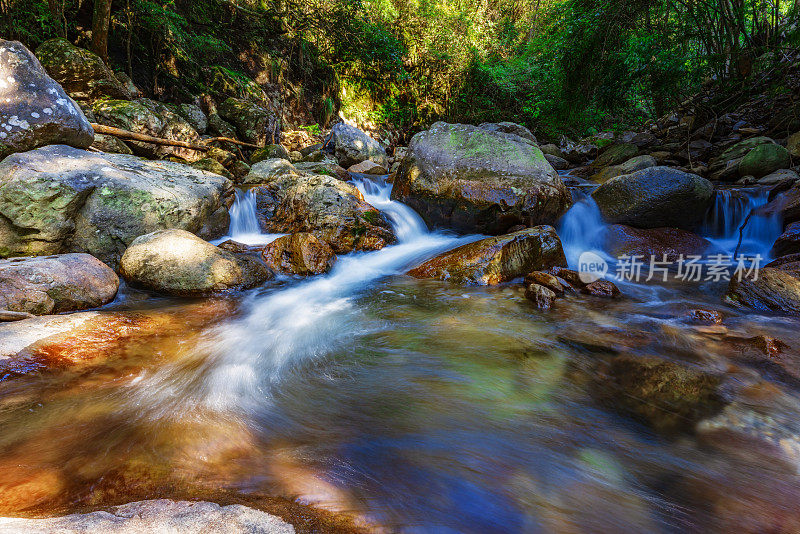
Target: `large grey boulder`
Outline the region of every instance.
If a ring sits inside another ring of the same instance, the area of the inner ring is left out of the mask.
[[[247,184],[257,184],[268,183],[284,175],[297,175],[298,173],[295,167],[287,160],[279,158],[273,158],[260,161],[252,165],[247,175],[242,179],[242,183]]]
[[[72,97],[79,101],[91,101],[104,96],[112,98],[125,99],[132,98],[131,91],[122,83],[118,79],[98,55],[88,50],[75,46],[65,39],[61,38],[55,38],[42,43],[36,50],[36,56],[47,71]]]
[[[170,295],[187,296],[204,295],[231,289],[254,287],[268,279],[266,268],[256,261],[246,261],[247,256],[238,257],[201,239],[192,233],[182,230],[171,229],[158,231],[135,238],[120,260],[120,274],[130,284]]]
[[[394,182],[392,197],[409,205],[419,213],[429,226],[447,228],[469,233],[503,234],[511,227],[521,224],[528,226],[555,222],[571,203],[570,194],[560,178],[538,147],[514,134],[486,130],[475,126],[437,122],[428,130],[414,135]]]
[[[394,242],[395,237],[389,224],[377,209],[366,202],[358,189],[350,184],[327,175],[284,174],[270,179],[267,184],[254,187],[258,212],[262,229],[274,233],[290,233],[307,232],[328,243],[336,253],[342,254],[357,250],[376,250]]]
[[[35,56],[19,42],[0,39],[0,159],[12,153],[25,151],[49,144],[65,144],[81,148],[88,148],[93,142],[94,132],[80,108],[46,72]]]
[[[181,228],[208,238],[220,237],[227,229],[229,221],[227,206],[233,192],[231,182],[224,177],[177,163],[162,161],[150,161],[127,155],[89,152],[61,145],[53,145],[12,155],[0,162],[0,257],[55,254],[63,252],[88,252],[115,269],[125,248],[138,236],[164,228]]]
[[[702,220],[713,193],[713,186],[709,181],[699,176],[667,167],[651,167],[634,173],[616,177],[605,182],[592,195],[606,221],[616,224],[622,224],[639,228],[650,228],[671,227],[690,229]]]
[[[385,168],[388,168],[388,158],[384,149],[377,141],[361,130],[345,123],[339,123],[334,125],[324,145],[326,149],[332,151],[340,166],[347,168],[366,160],[372,161]]]
[[[294,527],[275,516],[241,505],[222,506],[209,502],[174,501],[165,499],[135,502],[111,508],[109,511],[100,511],[83,514],[75,514],[59,517],[34,519],[26,518],[0,518],[0,533],[5,534],[24,532],[31,534],[82,534],[93,532],[112,534],[199,533],[232,534],[294,534]]]
[[[79,253],[42,257],[23,257],[0,260],[0,309],[41,315],[86,309],[100,306],[113,300],[119,287],[119,279],[113,270],[91,255]]]

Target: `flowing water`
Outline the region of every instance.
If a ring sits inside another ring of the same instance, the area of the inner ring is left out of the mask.
[[[228,235],[214,241],[217,245],[229,239],[247,245],[265,245],[286,234],[266,234],[262,232],[258,221],[256,205],[256,196],[252,189],[245,191],[236,189],[234,202],[230,210],[230,225]]]
[[[156,302],[157,310],[118,305],[103,313],[124,336],[107,339],[85,334],[32,354],[32,366],[0,377],[0,510],[4,515],[79,510],[159,495],[250,502],[262,496],[277,496],[352,515],[367,529],[395,532],[733,532],[770,524],[775,532],[791,532],[800,495],[797,465],[776,462],[763,448],[742,441],[729,448],[687,432],[658,433],[618,411],[628,392],[619,392],[610,403],[603,389],[606,362],[617,355],[662,358],[715,369],[723,376],[732,406],[762,415],[761,426],[800,419],[797,378],[739,361],[733,339],[769,334],[794,347],[800,340],[795,321],[743,312],[720,303],[725,284],[626,285],[626,298],[609,302],[578,295],[563,299],[548,313],[531,306],[518,283],[490,288],[459,288],[443,282],[414,280],[402,274],[408,267],[439,252],[477,238],[430,232],[413,210],[389,199],[390,186],[379,180],[358,179],[366,200],[383,211],[399,236],[398,243],[380,251],[342,256],[328,275],[304,280],[286,279],[228,300]],[[603,225],[589,197],[577,203],[558,226],[571,258],[584,247],[603,249],[594,233]],[[725,330],[692,326],[682,317],[694,308],[716,309],[725,315]],[[715,239],[729,239],[745,216],[721,201],[712,218],[730,217],[715,230]],[[74,363],[42,372],[33,357],[54,357]],[[230,229],[234,237],[258,231],[244,226]]]

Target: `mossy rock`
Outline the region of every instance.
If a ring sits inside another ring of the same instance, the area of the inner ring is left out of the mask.
[[[780,169],[788,168],[791,164],[791,160],[790,155],[786,148],[773,143],[766,143],[755,147],[744,156],[740,162],[738,168],[740,176],[753,176],[756,178],[760,178]]]

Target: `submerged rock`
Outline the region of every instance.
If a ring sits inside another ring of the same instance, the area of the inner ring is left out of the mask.
[[[294,274],[304,276],[324,273],[330,270],[334,263],[335,257],[333,249],[326,243],[310,233],[297,233],[281,237],[264,247],[262,255],[265,262],[273,271],[286,274]]]
[[[687,365],[656,357],[629,355],[625,354],[613,358],[596,377],[596,394],[600,400],[615,409],[628,414],[661,432],[672,432],[691,429],[696,422],[721,410],[725,404],[718,391],[722,377],[697,367]]]
[[[72,97],[80,101],[93,101],[104,96],[112,98],[129,100],[133,96],[125,84],[121,83],[99,56],[89,50],[75,46],[64,38],[56,38],[44,42],[36,50],[36,56],[47,71]]]
[[[136,238],[124,253],[120,261],[120,273],[124,279],[132,285],[171,295],[186,296],[205,295],[225,290],[252,287],[265,281],[268,277],[266,269],[262,267],[262,272],[252,272],[257,268],[253,262],[244,262],[231,253],[221,249],[184,230],[161,230]]]
[[[258,212],[263,230],[274,233],[288,233],[309,232],[328,243],[336,253],[341,254],[357,250],[376,250],[396,241],[390,225],[376,208],[365,202],[359,190],[350,184],[329,176],[285,174],[274,178],[268,183],[254,188]]]
[[[0,163],[0,257],[55,254],[63,252],[87,252],[114,268],[128,245],[138,236],[164,228],[179,228],[211,238],[222,236],[228,227],[227,198],[232,192],[230,181],[221,176],[198,170],[186,165],[161,161],[149,161],[126,155],[93,153],[61,145],[54,145],[23,153],[13,154]]]
[[[162,532],[211,532],[223,534],[263,533],[276,534],[294,534],[294,527],[275,516],[240,505],[221,506],[215,503],[179,501],[162,499],[135,502],[111,508],[110,510],[40,519],[18,518],[0,518],[0,533],[25,532],[40,534],[74,534],[90,532],[102,532],[112,534],[150,534]]]
[[[546,310],[551,308],[556,298],[556,293],[549,288],[539,284],[533,283],[526,288],[525,295],[527,299],[532,301],[540,309]]]
[[[634,173],[613,178],[601,185],[592,195],[605,219],[610,223],[627,225],[639,228],[650,228],[671,227],[690,229],[702,220],[713,194],[713,186],[709,181],[699,176],[667,167],[651,167]]]
[[[625,255],[630,256],[641,256],[646,264],[652,256],[660,262],[666,254],[667,261],[674,262],[681,256],[702,255],[711,247],[711,242],[691,232],[677,228],[661,228],[639,229],[624,225],[614,224],[604,229],[603,236],[605,243],[605,249],[612,255],[618,257]]]
[[[451,281],[459,284],[492,285],[508,281],[535,270],[541,270],[556,266],[566,266],[566,261],[560,240],[553,228],[549,226],[539,226],[502,236],[488,238],[467,244],[440,255],[410,270],[408,274],[416,278],[431,278]]]
[[[57,256],[14,258],[0,261],[0,310],[23,312],[40,315],[65,312],[97,307],[113,300],[119,287],[119,279],[113,270],[91,255],[85,254],[66,254]]]
[[[521,140],[517,135],[489,131],[473,126],[438,122],[429,129],[414,136],[395,179],[391,197],[407,204],[418,212],[429,226],[449,228],[463,232],[473,232],[499,235],[519,224],[529,226],[554,222],[571,204],[569,192],[537,146]]]
[[[64,144],[80,148],[87,148],[92,144],[94,135],[93,130],[80,108],[53,79],[48,76],[34,55],[19,42],[0,39],[0,64],[2,68],[2,79],[0,83],[0,160],[13,152],[22,152],[50,144]]]
[[[616,298],[621,295],[620,291],[614,283],[608,280],[597,280],[587,284],[580,290],[584,293],[595,296],[607,298]]]
[[[324,146],[327,150],[332,151],[340,166],[347,168],[367,160],[374,162],[384,168],[388,168],[388,158],[384,148],[374,139],[364,132],[357,128],[342,122],[333,126]]]

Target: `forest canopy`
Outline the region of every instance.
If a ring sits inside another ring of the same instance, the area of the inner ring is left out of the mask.
[[[290,80],[302,87],[306,97],[315,99],[315,117],[324,127],[339,107],[355,117],[410,128],[441,118],[466,122],[513,120],[550,134],[587,132],[656,118],[699,89],[706,80],[724,80],[727,87],[747,87],[750,77],[770,69],[790,48],[798,46],[798,0],[302,0],[0,0],[3,12],[2,37],[16,39],[33,48],[48,39],[61,36],[86,46],[97,36],[97,18],[108,17],[107,53],[113,69],[127,72],[146,93],[176,101],[208,89],[208,67],[219,66],[234,79],[240,74],[265,84]]]

